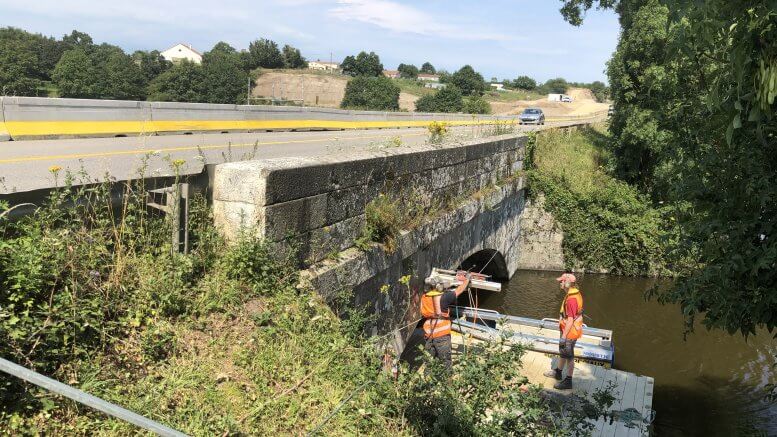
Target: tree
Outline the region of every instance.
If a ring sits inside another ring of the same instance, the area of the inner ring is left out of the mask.
[[[489,114],[492,112],[490,103],[481,96],[472,95],[463,99],[463,105],[462,110],[464,113],[475,114]]]
[[[32,96],[36,95],[38,87],[42,85],[40,78],[41,72],[40,63],[34,42],[27,32],[13,28],[1,28],[0,33],[0,93],[11,95],[22,95]]]
[[[283,56],[278,48],[278,45],[273,41],[264,38],[251,42],[248,50],[249,68],[254,69],[259,67],[264,68],[282,68],[284,65],[284,61]]]
[[[213,48],[209,51],[203,54],[203,62],[207,60],[210,57],[217,57],[222,55],[227,56],[232,56],[237,55],[237,50],[229,44],[223,41],[219,41],[221,42],[216,43]]]
[[[75,48],[65,52],[57,64],[52,75],[52,79],[58,88],[60,96],[64,97],[83,98],[98,98],[101,90],[96,80],[98,76],[96,67],[87,52],[82,48]]]
[[[202,75],[203,81],[203,101],[210,103],[228,103],[232,104],[243,101],[249,82],[249,74],[244,70],[240,57],[236,51],[227,45],[217,45],[203,57]]]
[[[284,45],[282,53],[283,57],[284,67],[290,69],[303,69],[307,68],[308,64],[305,58],[301,54],[300,50],[293,47],[289,45]]]
[[[147,82],[150,82],[160,74],[171,68],[173,63],[163,58],[159,51],[155,50],[149,52],[145,51],[137,51],[133,53],[132,58],[134,62],[138,65]]]
[[[436,74],[436,70],[434,66],[429,62],[425,62],[422,66],[420,70],[420,73],[429,74]]]
[[[114,52],[109,55],[103,67],[104,69],[105,83],[100,91],[99,98],[123,100],[144,100],[146,91],[146,80],[144,75],[139,66],[133,61],[131,57],[123,53]]]
[[[206,100],[205,80],[202,67],[194,63],[187,60],[183,60],[158,76],[149,84],[148,91],[148,100],[153,101],[190,102],[201,102]]]
[[[448,85],[435,93],[423,96],[415,102],[416,110],[420,112],[441,113],[453,113],[462,112],[464,105],[462,94],[458,88],[452,85]]]
[[[512,81],[510,85],[511,87],[528,91],[533,90],[538,86],[535,80],[527,76],[519,76]]]
[[[341,104],[341,108],[351,109],[374,110],[398,110],[400,89],[392,80],[383,76],[372,77],[362,76],[358,76],[347,83],[345,91],[345,95]]]
[[[487,86],[482,75],[478,73],[469,65],[466,65],[451,75],[449,81],[452,85],[456,86],[464,95],[470,95],[475,94],[480,95],[484,93],[487,88]]]
[[[398,69],[401,78],[410,79],[416,79],[419,73],[419,69],[415,66],[411,64],[410,65],[406,64],[399,64]]]
[[[550,79],[541,86],[539,90],[541,93],[554,94],[561,94],[566,93],[569,86],[566,80],[562,78],[556,78],[554,79]]]
[[[691,330],[698,316],[707,327],[752,335],[759,326],[773,331],[777,324],[777,300],[775,296],[777,239],[774,234],[777,224],[777,168],[774,151],[777,146],[777,104],[777,51],[772,41],[777,41],[777,11],[771,3],[757,0],[692,2],[676,0],[657,1],[566,0],[562,12],[568,21],[579,25],[586,10],[594,6],[615,7],[620,17],[621,37],[607,70],[615,112],[611,125],[616,164],[620,174],[637,183],[657,201],[663,203],[666,215],[674,220],[667,223],[670,260],[678,277],[666,291],[657,292],[660,302],[678,304]]]
[[[89,47],[93,45],[93,40],[89,34],[75,30],[74,30],[68,35],[64,35],[62,39],[62,43],[64,46],[65,50],[76,48],[88,49]]]
[[[587,86],[592,92],[597,102],[603,102],[607,100],[609,94],[609,90],[607,86],[603,82],[599,81],[595,81]]]
[[[352,76],[382,76],[383,66],[378,55],[373,52],[367,53],[363,51],[356,56],[347,56],[343,61],[341,65],[344,74]]]

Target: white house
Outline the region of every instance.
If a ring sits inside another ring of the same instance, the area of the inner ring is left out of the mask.
[[[504,86],[502,83],[491,83],[490,86],[497,91],[505,91]]]
[[[333,62],[326,62],[318,60],[314,61],[308,61],[308,69],[312,70],[331,71],[338,71],[340,68],[340,64]]]
[[[383,75],[386,77],[394,79],[399,78],[401,75],[399,71],[395,70],[383,70]]]
[[[161,52],[161,56],[165,59],[174,63],[180,62],[180,61],[185,59],[198,64],[202,64],[202,55],[189,44],[185,44],[179,43],[166,50]]]
[[[418,80],[432,82],[439,82],[439,78],[440,79],[439,75],[433,74],[420,73],[419,75],[418,73]]]

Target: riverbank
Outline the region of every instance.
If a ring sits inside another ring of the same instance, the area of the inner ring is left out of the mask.
[[[612,158],[607,146],[609,139],[605,123],[573,130],[551,130],[537,134],[527,152],[528,187],[534,207],[543,210],[537,213],[541,218],[544,211],[550,212],[562,235],[563,268],[575,271],[610,272],[615,274],[657,276],[670,273],[664,255],[667,251],[665,244],[663,222],[660,211],[652,206],[648,198],[629,185],[615,178],[610,170]],[[548,244],[546,251],[555,249],[558,244]],[[552,258],[558,254],[549,253],[539,258]],[[558,239],[557,235],[549,234],[548,238]]]

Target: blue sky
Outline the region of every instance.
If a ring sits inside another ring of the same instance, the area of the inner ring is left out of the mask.
[[[560,76],[572,81],[605,80],[605,63],[615,48],[619,31],[617,18],[612,11],[590,11],[583,26],[576,28],[564,22],[558,12],[561,2],[556,0],[501,0],[482,2],[467,0],[437,0],[415,1],[391,0],[123,0],[0,0],[0,26],[12,26],[59,37],[74,28],[89,33],[96,41],[113,43],[131,52],[137,49],[164,49],[178,42],[190,43],[201,51],[206,51],[221,39],[240,49],[247,47],[249,41],[262,37],[297,46],[309,60],[328,60],[331,52],[336,61],[362,50],[378,52],[386,68],[393,69],[401,62],[419,65],[429,60],[437,67],[453,71],[469,63],[486,77],[511,78],[524,74],[543,80]]]

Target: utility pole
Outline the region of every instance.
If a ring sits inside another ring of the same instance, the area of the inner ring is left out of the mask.
[[[251,89],[251,79],[250,74],[248,78],[247,91],[247,99],[246,104],[248,105],[252,104],[250,103]]]

